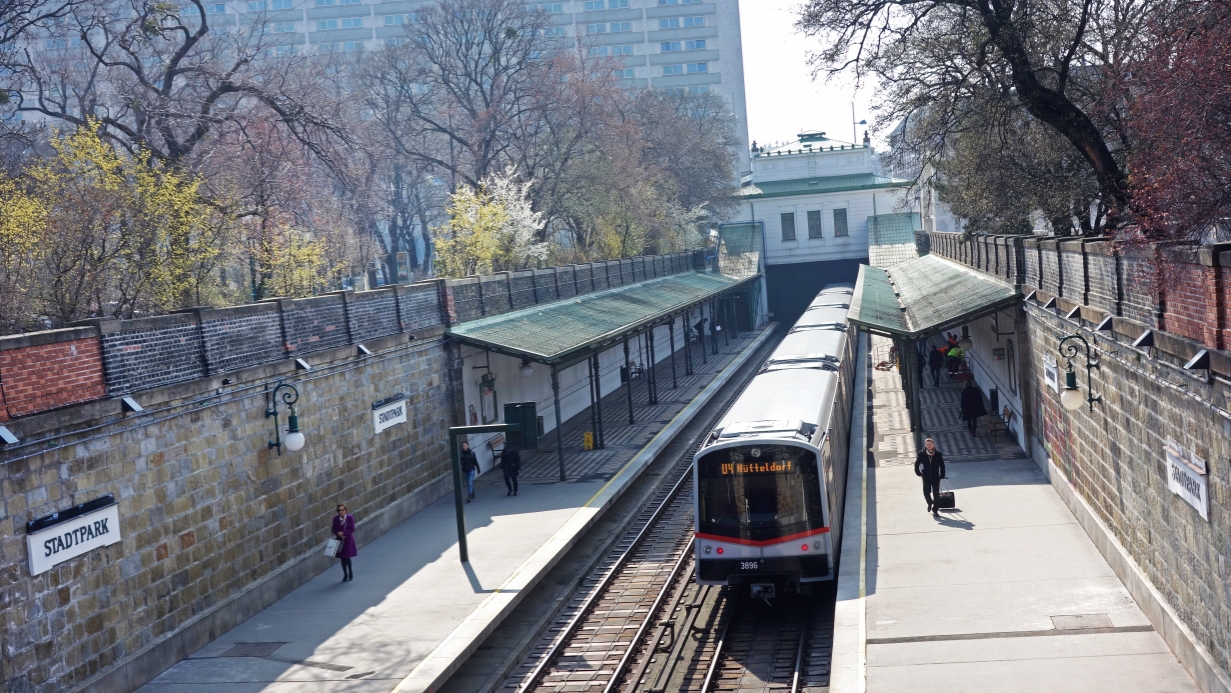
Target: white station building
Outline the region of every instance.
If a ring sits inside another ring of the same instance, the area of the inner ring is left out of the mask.
[[[907,195],[911,182],[882,175],[867,135],[861,145],[828,138],[824,132],[801,133],[795,141],[772,147],[753,147],[751,154],[751,178],[737,193],[742,208],[734,223],[758,226],[763,242],[769,311],[778,319],[790,321],[805,309],[809,300],[826,284],[842,281],[855,282],[860,263],[887,266],[915,256],[914,232],[921,227]]]

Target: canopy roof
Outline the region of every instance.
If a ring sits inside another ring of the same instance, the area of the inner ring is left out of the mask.
[[[849,317],[850,321],[874,333],[915,339],[946,330],[1010,306],[1020,299],[1020,293],[1012,286],[974,270],[935,255],[925,255],[884,269],[865,265],[861,266]]]
[[[638,332],[692,306],[705,302],[755,280],[759,274],[741,278],[712,273],[694,272],[673,275],[463,323],[449,328],[450,335],[461,342],[485,349],[541,363],[558,364],[575,361],[630,334]]]

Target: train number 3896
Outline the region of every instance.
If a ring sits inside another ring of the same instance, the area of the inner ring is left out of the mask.
[[[758,569],[759,565],[756,561],[742,561],[740,564],[740,570],[753,570]]]

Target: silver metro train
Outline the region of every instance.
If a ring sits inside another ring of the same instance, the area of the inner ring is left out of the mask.
[[[850,285],[826,285],[708,437],[694,458],[696,579],[700,584],[745,585],[754,597],[773,597],[777,591],[808,592],[810,583],[835,579],[845,494],[856,344],[853,334],[848,334],[847,315],[853,290]]]

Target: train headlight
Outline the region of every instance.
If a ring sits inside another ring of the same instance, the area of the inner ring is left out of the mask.
[[[712,550],[712,547],[708,545],[704,547],[704,553],[706,554],[710,554]]]
[[[815,541],[813,545],[814,549],[818,550],[818,552],[821,548],[821,542],[819,541]]]

